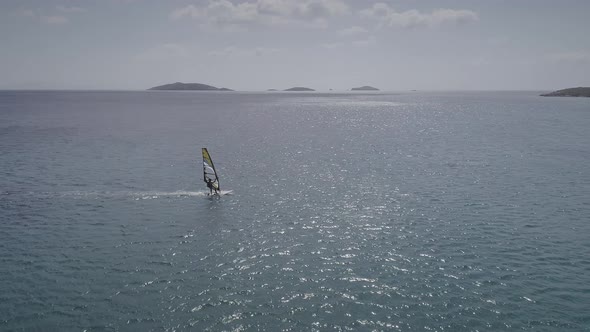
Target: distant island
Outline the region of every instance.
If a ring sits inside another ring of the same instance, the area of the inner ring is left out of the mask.
[[[310,88],[304,87],[294,87],[292,88],[286,89],[283,91],[315,91],[315,90]]]
[[[554,96],[561,97],[590,97],[590,87],[577,87],[575,88],[571,88],[555,91],[550,93],[542,94],[539,96],[554,97]]]
[[[368,86],[364,86],[360,87],[352,88],[351,91],[379,91],[379,89],[374,87]]]
[[[278,91],[275,89],[269,89],[266,91]]]
[[[187,83],[177,82],[175,83],[167,84],[150,88],[149,90],[182,90],[205,91],[235,91],[227,88],[219,88],[212,86],[204,84],[198,83]]]

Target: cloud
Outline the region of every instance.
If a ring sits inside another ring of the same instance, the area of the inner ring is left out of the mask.
[[[359,11],[360,17],[377,20],[381,25],[393,27],[411,28],[418,27],[432,27],[447,24],[454,24],[467,23],[479,20],[478,14],[470,10],[460,9],[461,10],[447,9],[437,9],[429,13],[422,13],[417,10],[410,10],[402,12],[397,11],[385,3],[375,3],[372,7]]]
[[[78,13],[87,12],[87,9],[79,7],[71,6],[72,7],[64,6],[60,6],[62,5],[58,6],[57,5],[56,9],[61,12],[68,13]]]
[[[253,23],[260,19],[255,4],[249,3],[243,3],[236,5],[227,0],[216,0],[210,2],[206,7],[198,7],[194,5],[190,5],[176,10],[171,14],[172,18],[177,19],[187,16],[192,18],[206,20],[213,24],[220,25],[242,24]]]
[[[189,56],[189,52],[187,50],[183,45],[172,43],[167,43],[163,44],[157,45],[137,55],[136,58],[140,60],[145,60],[154,61],[176,59],[185,58]]]
[[[568,52],[556,53],[548,55],[549,60],[556,62],[569,63],[590,63],[590,51],[571,51],[573,52]]]
[[[333,49],[341,47],[345,45],[345,43],[341,42],[336,42],[332,43],[328,43],[321,45],[324,48],[329,49]]]
[[[340,35],[345,36],[354,36],[364,34],[368,32],[368,30],[362,27],[356,26],[351,26],[353,27],[343,29],[338,32]]]
[[[366,47],[364,46],[374,45],[376,42],[376,38],[373,36],[369,36],[369,37],[364,39],[356,40],[352,42],[352,45],[360,47]]]
[[[228,46],[224,48],[219,50],[210,51],[208,54],[215,57],[227,57],[232,55],[236,53],[237,49],[236,47],[232,46]]]
[[[186,7],[180,8],[175,9],[170,15],[170,17],[174,19],[178,19],[182,18],[186,16],[187,17],[198,18],[198,17],[203,15],[204,14],[204,10],[200,9],[197,7],[193,5],[187,5]]]
[[[15,12],[16,17],[17,16],[33,18],[37,16],[36,15],[34,11],[29,9],[22,9]]]
[[[256,3],[260,13],[265,14],[287,17],[296,17],[306,19],[313,19],[341,15],[348,12],[348,6],[343,2],[339,0],[306,0],[301,1],[293,0],[257,0]]]
[[[203,6],[189,5],[174,10],[169,16],[173,19],[180,19],[186,17],[200,20],[213,25],[223,26],[257,24],[264,25],[278,25],[299,22],[309,22],[319,25],[323,25],[325,20],[330,17],[348,13],[350,7],[340,0],[255,0],[250,2],[246,1],[235,4],[227,0],[209,0],[208,4]]]
[[[85,9],[80,7],[76,7],[56,6],[53,12],[59,12],[56,14],[52,14],[48,12],[42,13],[40,10],[22,9],[16,12],[17,16],[25,17],[31,19],[47,24],[58,25],[65,24],[69,22],[69,16],[88,11]],[[69,14],[66,17],[65,14]]]
[[[368,36],[367,38],[354,40],[353,41],[343,42],[342,41],[322,44],[321,47],[328,49],[344,48],[357,47],[365,47],[376,44],[376,40],[375,36]]]
[[[488,58],[484,56],[481,56],[479,57],[472,58],[468,63],[470,63],[468,64],[474,67],[482,67],[490,65],[492,63]]]
[[[54,16],[40,16],[40,20],[45,23],[48,24],[56,24],[54,25],[64,24],[68,23],[68,18],[64,16],[56,15],[52,15]]]
[[[280,52],[281,50],[277,48],[258,47],[256,48],[255,49],[255,55],[257,56],[261,56],[274,54]]]
[[[209,55],[217,57],[231,57],[235,56],[239,57],[252,56],[262,56],[274,54],[280,52],[280,49],[276,48],[263,47],[247,48],[242,48],[234,46],[228,46],[224,48],[219,50],[215,50],[208,53]]]

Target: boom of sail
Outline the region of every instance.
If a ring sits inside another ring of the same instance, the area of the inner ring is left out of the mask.
[[[219,179],[212,160],[208,151],[207,148],[202,148],[203,164],[203,171],[204,181],[207,182],[210,180],[212,181],[213,188],[219,191]]]

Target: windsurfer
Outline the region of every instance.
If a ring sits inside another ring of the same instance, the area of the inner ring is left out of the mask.
[[[213,190],[215,190],[215,194],[218,194],[218,192],[216,188],[215,188],[213,184],[213,180],[209,178],[207,178],[206,181],[207,186],[210,190],[210,195],[214,194],[213,193]]]

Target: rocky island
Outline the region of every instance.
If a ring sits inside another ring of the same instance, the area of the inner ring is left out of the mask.
[[[575,88],[570,88],[556,91],[549,93],[541,94],[540,96],[552,97],[556,96],[559,97],[590,97],[590,87],[577,87]]]
[[[315,90],[310,88],[304,87],[294,87],[292,88],[286,89],[283,91],[315,91]]]
[[[364,86],[360,87],[352,88],[351,91],[379,91],[379,89],[371,86]]]
[[[153,87],[147,90],[182,90],[205,91],[235,91],[227,88],[219,88],[212,86],[204,84],[198,83],[187,83],[177,82],[174,83]]]

